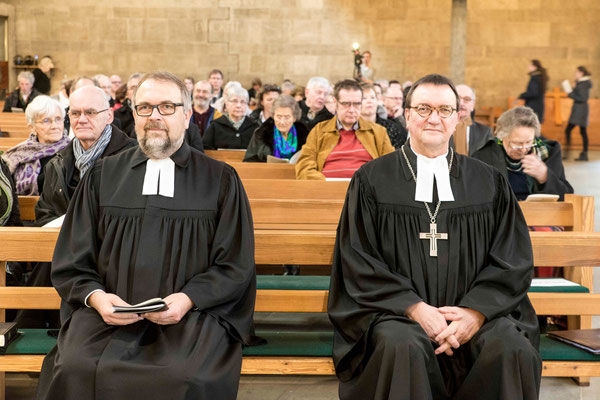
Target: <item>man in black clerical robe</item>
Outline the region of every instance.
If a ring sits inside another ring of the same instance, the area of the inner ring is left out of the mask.
[[[527,295],[533,272],[533,260],[529,235],[522,213],[506,179],[496,170],[476,160],[454,153],[447,145],[457,123],[458,96],[452,82],[438,75],[429,75],[414,84],[407,98],[406,116],[411,138],[400,150],[366,164],[356,172],[349,187],[337,234],[328,308],[329,316],[335,328],[333,356],[342,399],[537,399],[541,377],[541,360],[538,353],[539,331],[535,314]],[[431,248],[432,240],[420,238],[422,233],[431,233],[433,224],[444,239],[435,239],[436,248]],[[427,166],[434,159],[447,169]],[[429,202],[416,201],[416,197],[431,195]]]
[[[134,97],[139,147],[99,161],[92,167],[78,187],[67,213],[56,247],[52,268],[52,281],[62,299],[61,316],[63,322],[56,347],[47,355],[42,368],[37,398],[74,400],[193,399],[235,399],[241,370],[242,346],[250,337],[255,295],[253,230],[249,204],[239,178],[232,168],[193,149],[182,139],[191,114],[190,96],[182,82],[170,73],[158,72],[147,75],[141,80]],[[168,310],[140,314],[114,314],[112,306],[134,304],[156,297],[164,298]]]

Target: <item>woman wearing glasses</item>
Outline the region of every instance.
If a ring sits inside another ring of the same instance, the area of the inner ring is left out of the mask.
[[[209,150],[224,149],[245,149],[247,148],[253,133],[259,125],[254,119],[246,116],[246,111],[249,99],[248,92],[241,87],[234,86],[225,91],[224,100],[224,106],[225,114],[212,122],[207,129],[203,137],[204,148]]]
[[[39,195],[43,187],[44,177],[44,167],[49,160],[70,142],[64,127],[65,112],[61,104],[48,96],[42,95],[35,98],[28,106],[25,113],[28,124],[31,129],[31,134],[27,140],[8,150],[2,157],[8,166],[15,182],[16,194],[21,195]]]
[[[520,106],[504,112],[498,120],[495,133],[496,138],[490,139],[484,147],[472,156],[491,165],[502,172],[507,178],[518,200],[525,200],[529,194],[558,194],[562,201],[565,193],[573,193],[573,189],[565,177],[561,154],[560,144],[555,141],[540,139],[540,123],[537,116],[531,108]]]
[[[301,116],[301,111],[299,106],[294,98],[288,95],[280,95],[273,103],[271,108],[272,116],[265,121],[254,133],[246,152],[244,159],[245,162],[266,162],[268,156],[271,156],[288,160],[301,149],[305,142],[308,135],[308,131],[305,125],[299,120]]]

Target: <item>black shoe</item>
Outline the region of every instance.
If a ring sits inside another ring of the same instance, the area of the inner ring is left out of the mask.
[[[300,266],[298,265],[283,265],[284,270],[283,275],[299,275]]]
[[[587,152],[581,152],[578,158],[575,159],[575,161],[588,161],[588,157]]]

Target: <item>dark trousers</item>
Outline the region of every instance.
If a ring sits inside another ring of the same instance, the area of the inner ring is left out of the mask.
[[[583,152],[587,152],[588,150],[588,144],[587,127],[581,126],[579,126],[580,130],[580,133],[582,137],[583,145]],[[570,146],[571,132],[575,126],[575,125],[569,123],[567,126],[565,131],[566,135],[566,140],[567,148]]]

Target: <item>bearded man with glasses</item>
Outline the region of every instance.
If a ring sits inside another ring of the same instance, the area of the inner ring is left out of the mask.
[[[407,94],[405,114],[410,138],[399,150],[364,165],[355,174],[349,186],[337,233],[327,310],[335,329],[333,355],[337,375],[340,380],[339,399],[538,399],[542,366],[538,351],[539,333],[536,315],[527,295],[533,272],[533,256],[526,223],[508,183],[499,171],[477,160],[455,153],[448,143],[458,123],[459,98],[453,83],[441,75],[428,75],[415,83]]]
[[[319,123],[311,130],[303,147],[301,155],[296,166],[296,178],[322,180],[329,178],[351,178],[355,171],[364,164],[372,160],[395,150],[384,127],[370,121],[360,118],[363,94],[360,86],[355,80],[343,80],[336,83],[334,90],[334,96],[336,100],[336,116],[328,120]]]
[[[142,77],[133,95],[133,107],[139,147],[98,161],[86,174],[67,214],[57,242],[51,280],[63,300],[61,311],[63,322],[56,347],[49,352],[42,367],[37,399],[103,399],[120,400],[143,399],[215,399],[232,400],[236,398],[241,369],[243,344],[249,344],[256,291],[252,219],[249,204],[239,177],[231,166],[212,159],[188,145],[184,138],[192,112],[191,98],[183,82],[169,72],[153,72]],[[125,307],[160,297],[165,303],[158,309],[115,313],[115,306]]]

